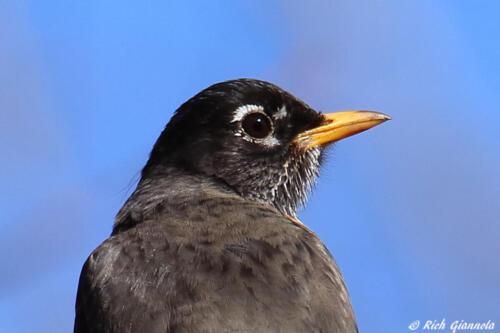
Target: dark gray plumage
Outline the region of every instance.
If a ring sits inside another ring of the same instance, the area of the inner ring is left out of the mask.
[[[323,116],[280,88],[262,81],[243,79],[221,83],[206,89],[181,106],[163,132],[154,147],[137,188],[117,216],[112,235],[91,254],[82,270],[76,305],[75,332],[357,332],[356,323],[342,276],[333,258],[318,237],[295,218],[297,207],[303,202],[317,175],[324,145],[312,148],[296,143],[297,135],[320,125],[324,120]]]

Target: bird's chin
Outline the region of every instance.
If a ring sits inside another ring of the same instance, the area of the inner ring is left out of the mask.
[[[291,155],[288,161],[283,167],[282,174],[279,182],[275,188],[274,200],[273,205],[283,214],[295,217],[299,208],[306,205],[308,193],[314,188],[319,172],[324,149],[320,146],[305,149],[305,150],[295,147],[296,150]]]

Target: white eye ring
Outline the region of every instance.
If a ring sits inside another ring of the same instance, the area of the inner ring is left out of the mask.
[[[259,105],[248,104],[238,107],[234,112],[230,123],[237,123],[237,129],[235,132],[235,136],[241,137],[245,140],[254,143],[263,145],[269,147],[275,147],[281,143],[271,134],[274,133],[274,126],[273,122],[270,118],[264,111],[264,107]],[[253,137],[246,133],[242,127],[242,122],[245,117],[251,113],[261,113],[270,120],[271,130],[269,135],[263,138],[257,138]]]

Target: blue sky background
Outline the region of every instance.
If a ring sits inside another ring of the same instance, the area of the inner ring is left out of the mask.
[[[301,217],[327,244],[343,271],[361,332],[406,332],[412,320],[439,320],[494,321],[500,326],[500,95],[500,3],[495,1],[247,1],[174,2],[160,1],[6,1],[0,1],[0,150],[2,157],[0,203],[0,332],[71,332],[78,275],[87,255],[109,235],[114,216],[133,189],[152,145],[175,109],[202,88],[219,81],[241,77],[261,78],[282,86],[318,110],[372,109],[392,115],[393,121],[339,143],[330,154],[317,187]]]

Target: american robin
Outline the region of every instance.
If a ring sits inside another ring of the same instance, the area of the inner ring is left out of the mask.
[[[381,113],[362,111],[353,111],[323,114],[315,111],[303,102],[271,83],[250,79],[238,79],[213,85],[197,94],[178,109],[159,137],[142,172],[137,188],[117,214],[112,234],[88,258],[82,269],[76,303],[75,332],[357,332],[357,326],[346,287],[340,271],[329,251],[317,236],[296,218],[297,208],[303,204],[318,175],[324,149],[328,144],[368,129],[391,118]]]

